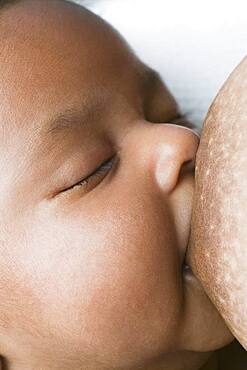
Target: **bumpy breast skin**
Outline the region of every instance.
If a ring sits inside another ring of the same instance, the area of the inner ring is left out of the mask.
[[[207,293],[225,320],[229,328],[246,350],[247,348],[247,56],[232,73],[219,92],[210,108],[204,123],[201,139],[196,158],[195,181],[195,192],[192,217],[191,233],[188,251],[188,261],[195,275],[199,278]]]

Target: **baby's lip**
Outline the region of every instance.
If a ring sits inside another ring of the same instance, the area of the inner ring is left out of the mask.
[[[189,257],[190,253],[189,254],[191,241],[192,225],[192,221],[193,207],[191,204],[190,212],[191,210],[190,217],[190,221],[188,227],[186,238],[185,242],[182,249],[182,265],[185,266],[191,266]],[[190,169],[194,174],[195,172],[195,167],[196,159],[194,158],[193,160],[188,163],[188,165]],[[194,198],[194,194],[192,200],[192,202]]]
[[[189,234],[186,241],[181,249],[180,248],[181,263],[183,267],[188,264],[186,258],[189,241],[190,235],[190,231],[189,229]]]
[[[182,265],[182,269],[183,273],[187,275],[187,276],[194,277],[195,277],[195,276],[191,267],[191,265],[189,261],[189,257],[188,259],[189,254],[187,253],[189,245],[189,241],[188,241],[185,251]]]
[[[189,266],[189,262],[187,256],[188,258],[188,254],[187,254],[189,243],[191,231],[191,226],[190,228],[188,238],[186,246],[184,250],[183,259],[183,265],[185,266]]]
[[[190,230],[187,246],[185,252],[183,263],[184,266],[188,266],[191,271],[193,271],[192,267],[191,254],[191,227]]]

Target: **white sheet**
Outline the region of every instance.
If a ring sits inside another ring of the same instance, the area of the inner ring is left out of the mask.
[[[205,1],[191,0],[100,0],[78,0],[77,2],[87,6],[96,13],[100,15],[116,27],[124,36],[142,60],[159,72],[179,103],[181,108],[196,124],[200,126],[213,98],[228,75],[247,53],[247,0],[209,0]]]

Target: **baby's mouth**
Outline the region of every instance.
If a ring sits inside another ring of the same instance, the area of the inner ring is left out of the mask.
[[[195,277],[195,276],[192,270],[185,260],[182,266],[182,275],[186,277]]]
[[[188,255],[188,251],[190,239],[191,233],[191,226],[189,232],[188,240],[184,253],[183,259],[182,268],[183,273],[188,274],[193,274],[189,264]]]
[[[190,267],[186,257],[187,255],[187,247],[186,250],[182,266],[182,269],[183,273],[192,273],[192,271]]]
[[[187,274],[189,274],[187,273],[192,274],[192,270],[190,268],[187,264],[183,264],[183,273]]]

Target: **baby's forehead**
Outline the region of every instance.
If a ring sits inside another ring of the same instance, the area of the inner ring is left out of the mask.
[[[80,7],[59,1],[50,2],[45,0],[35,2],[26,0],[6,10],[2,15],[2,21],[0,25],[0,34],[2,51],[0,57],[0,97],[2,104],[0,110],[2,122],[8,118],[6,116],[9,112],[12,122],[36,121],[38,113],[43,115],[48,113],[61,112],[67,107],[81,104],[88,106],[89,101],[95,105],[106,96],[106,87],[129,89],[131,84],[135,85],[142,74],[141,70],[145,69],[126,46],[125,42],[107,25],[101,20],[90,12]]]
[[[7,127],[5,141],[6,145],[11,142],[11,147],[14,147],[14,134],[16,138],[16,145],[24,145],[24,140],[30,143],[36,142],[33,136],[39,136],[45,122],[77,122],[81,120],[92,121],[98,113],[102,120],[111,112],[118,115],[118,123],[120,114],[133,110],[134,114],[142,111],[147,101],[153,102],[152,96],[157,91],[162,99],[163,111],[167,109],[176,112],[176,105],[159,78],[158,74],[140,61],[133,53],[121,36],[104,21],[84,8],[61,1],[35,0],[24,0],[7,9],[3,14],[0,24],[0,35],[3,51],[0,56],[0,97],[1,101],[0,112],[1,125]]]
[[[45,63],[45,58],[49,58],[58,63],[60,58],[71,63],[73,59],[78,62],[77,58],[81,58],[81,63],[88,60],[93,64],[98,60],[102,63],[102,58],[107,59],[108,55],[116,62],[120,62],[122,58],[130,56],[130,52],[123,41],[111,26],[94,14],[83,7],[60,0],[56,1],[39,0],[33,1],[24,0],[19,2],[14,6],[1,9],[0,37],[1,39],[1,50],[2,62],[6,59],[10,65],[12,57],[17,56],[22,63],[31,62],[31,58],[35,62],[40,58],[39,68]]]

